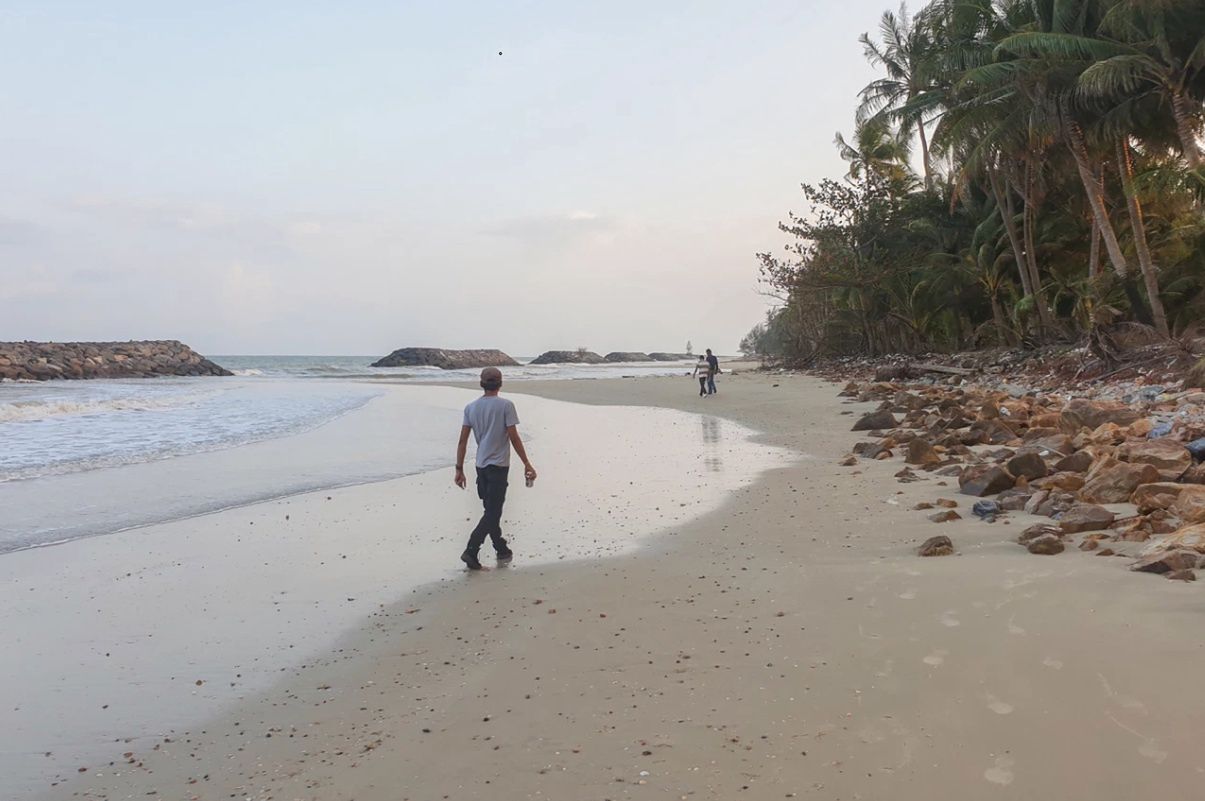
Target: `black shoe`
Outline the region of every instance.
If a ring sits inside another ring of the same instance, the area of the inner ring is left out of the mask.
[[[466,550],[460,557],[469,570],[482,570],[483,567],[479,560],[477,555]]]
[[[513,552],[509,548],[502,551],[497,551],[496,558],[498,562],[507,562],[513,559]]]

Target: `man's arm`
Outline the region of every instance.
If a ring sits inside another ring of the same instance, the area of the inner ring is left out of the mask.
[[[463,467],[466,456],[468,439],[471,431],[471,427],[466,425],[462,425],[461,431],[457,447],[454,483],[463,490],[467,483],[464,472]]]
[[[525,466],[525,478],[535,479],[537,474],[527,455],[522,441],[516,426],[512,425],[507,427],[507,433],[509,440],[515,451]]]

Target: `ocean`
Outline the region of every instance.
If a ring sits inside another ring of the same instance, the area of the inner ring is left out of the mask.
[[[451,463],[450,444],[459,421],[457,410],[416,404],[380,423],[379,431],[360,425],[345,434],[363,441],[341,442],[338,453],[355,452],[355,460],[330,458],[316,436],[314,448],[290,449],[287,459],[271,446],[248,450],[250,446],[319,431],[382,396],[382,385],[475,380],[478,371],[429,368],[372,368],[370,356],[214,356],[214,360],[237,374],[232,378],[173,378],[43,382],[5,382],[0,385],[0,486],[0,553],[64,542],[317,489],[376,481],[422,472]],[[590,365],[526,365],[505,370],[509,387],[530,379],[570,379],[677,374],[691,369],[688,362]],[[211,458],[202,469],[213,471],[207,481],[197,481],[199,456],[235,450],[239,458]]]

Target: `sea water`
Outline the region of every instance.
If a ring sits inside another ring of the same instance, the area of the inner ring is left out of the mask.
[[[313,449],[284,457],[278,448],[245,449],[250,445],[288,438],[327,426],[350,412],[370,406],[385,384],[475,380],[478,371],[429,368],[371,368],[371,356],[218,356],[215,360],[237,374],[231,378],[174,378],[0,383],[0,509],[0,553],[112,532],[315,489],[376,481],[432,469],[452,461],[449,444],[460,422],[455,411],[418,405],[381,422],[377,432],[360,425],[337,452],[357,454],[354,460],[332,459]],[[685,362],[593,365],[526,365],[506,369],[507,381],[676,374],[690,368]],[[219,472],[200,481],[193,466],[196,454],[231,450]]]

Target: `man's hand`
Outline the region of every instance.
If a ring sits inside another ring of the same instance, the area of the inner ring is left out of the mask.
[[[458,466],[455,470],[455,474],[454,481],[455,485],[462,489],[462,490],[466,488],[467,482],[463,469]]]
[[[534,481],[538,475],[536,471],[530,463],[525,466],[525,479]]]

